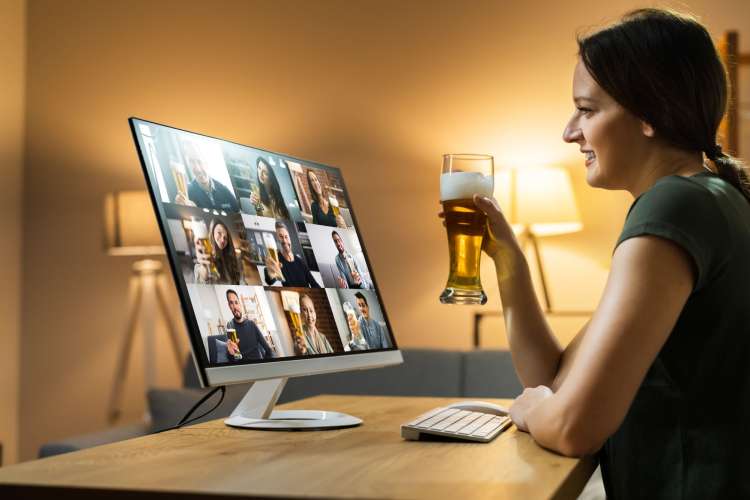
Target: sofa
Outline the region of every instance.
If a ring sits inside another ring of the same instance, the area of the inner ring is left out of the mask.
[[[324,374],[290,379],[280,397],[279,404],[320,394],[375,395],[492,398],[514,398],[523,390],[514,371],[509,351],[494,350],[453,351],[422,349],[403,349],[404,364],[381,368]],[[190,408],[206,393],[207,389],[201,389],[192,361],[188,358],[183,373],[183,389],[165,389],[155,388],[148,391],[147,398],[151,422],[126,425],[44,444],[39,451],[40,458],[141,436],[175,425]],[[223,403],[214,411],[195,423],[228,416],[248,390],[249,384],[228,385]],[[194,415],[199,415],[213,406],[216,401],[212,398],[199,408]]]

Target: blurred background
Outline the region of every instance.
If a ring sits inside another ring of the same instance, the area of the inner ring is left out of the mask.
[[[144,180],[126,118],[133,116],[341,167],[397,341],[403,347],[471,349],[475,310],[500,310],[493,266],[483,266],[483,282],[491,300],[480,308],[442,305],[437,301],[449,272],[445,234],[438,218],[441,154],[450,152],[493,153],[496,169],[553,166],[568,170],[583,229],[579,232],[540,239],[549,292],[557,310],[593,311],[606,279],[612,248],[632,199],[626,193],[594,190],[586,186],[583,156],[560,138],[572,110],[571,85],[577,50],[575,38],[645,3],[625,0],[513,1],[149,1],[0,0],[0,170],[1,241],[0,246],[0,434],[5,464],[34,458],[42,442],[108,427],[107,406],[132,296],[132,257],[111,257],[104,250],[104,197],[112,191],[145,189]],[[750,50],[750,3],[745,0],[697,0],[657,4],[697,14],[717,40],[728,30],[740,31],[740,51]],[[142,342],[135,341],[119,422],[140,420],[145,412]],[[158,335],[156,383],[161,386],[179,385],[181,379],[166,335]],[[189,345],[170,277],[165,280],[167,300],[184,358]],[[489,318],[482,324],[482,348],[505,346],[500,318]],[[575,333],[586,317],[563,317],[552,321],[563,342]]]

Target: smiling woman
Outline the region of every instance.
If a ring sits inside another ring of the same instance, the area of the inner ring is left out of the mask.
[[[615,247],[610,275],[599,305],[592,318],[565,350],[559,346],[541,311],[523,254],[495,199],[475,196],[475,203],[487,214],[490,238],[484,249],[495,261],[509,341],[518,376],[527,388],[510,409],[516,426],[529,432],[541,445],[569,456],[598,453],[608,498],[696,498],[750,497],[750,456],[745,450],[750,434],[745,423],[750,417],[750,308],[746,307],[750,290],[750,193],[748,176],[740,162],[724,154],[716,143],[716,132],[727,103],[726,75],[706,28],[691,17],[664,10],[644,9],[627,14],[621,21],[579,41],[580,57],[573,76],[573,97],[577,109],[564,130],[563,140],[578,144],[585,157],[588,183],[593,187],[627,191],[635,198]],[[716,171],[704,163],[704,154]]]

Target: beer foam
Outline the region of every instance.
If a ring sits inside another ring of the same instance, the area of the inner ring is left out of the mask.
[[[474,194],[491,197],[493,195],[494,183],[494,177],[476,172],[455,172],[453,173],[442,173],[440,180],[440,197],[441,201],[467,199],[471,199]]]

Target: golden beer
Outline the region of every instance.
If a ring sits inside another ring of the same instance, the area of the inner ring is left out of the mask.
[[[182,195],[183,198],[187,200],[188,199],[187,190],[187,181],[185,172],[183,166],[181,170],[175,166],[172,171],[176,186],[178,194]]]
[[[329,196],[329,204],[331,205],[334,216],[337,217],[340,215],[340,211],[339,204],[337,199],[334,195],[330,195],[332,196]]]
[[[231,328],[227,328],[226,332],[228,340],[230,340],[238,347],[238,352],[232,356],[237,360],[242,359],[242,355],[239,349],[239,339],[236,330]]]
[[[475,207],[473,200],[454,200],[443,202],[443,210],[446,222],[450,261],[450,270],[447,287],[468,289],[481,291],[482,287],[480,279],[480,263],[481,251],[487,216]]]
[[[272,233],[263,233],[263,240],[270,259],[279,264],[279,269],[281,269],[281,264],[280,257],[276,241]],[[281,270],[279,278],[282,282],[286,280],[285,279]]]
[[[281,293],[282,304],[288,324],[295,341],[295,345],[300,344],[298,345],[304,346],[302,323],[300,314],[299,293],[287,290],[282,290]],[[294,348],[299,350],[299,346]]]
[[[484,155],[445,155],[443,173],[441,177],[441,198],[449,248],[449,275],[446,286],[440,297],[441,303],[460,304],[484,304],[488,299],[482,287],[480,275],[481,250],[486,228],[486,215],[474,206],[473,195],[492,196],[494,186],[492,157]]]
[[[213,275],[219,275],[214,260],[213,248],[209,239],[208,228],[204,220],[200,219],[191,218],[191,226],[196,243],[196,246],[200,247],[210,262],[209,267],[209,272]]]

